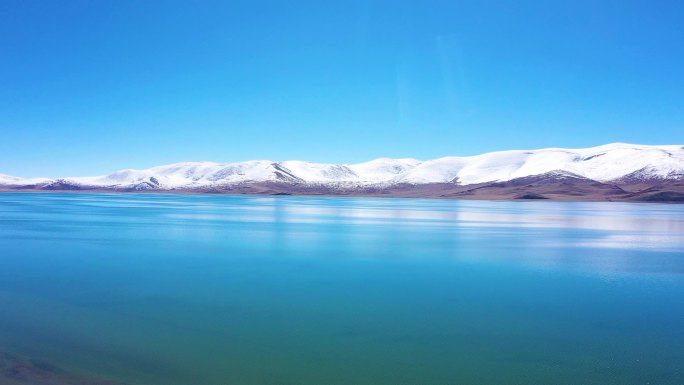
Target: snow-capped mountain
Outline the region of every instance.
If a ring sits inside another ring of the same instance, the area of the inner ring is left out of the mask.
[[[260,182],[273,182],[303,185],[332,186],[377,186],[439,184],[447,183],[463,186],[492,182],[501,182],[554,172],[559,172],[576,177],[602,182],[633,180],[684,180],[684,145],[668,145],[658,146],[615,143],[586,149],[572,149],[552,148],[533,150],[518,150],[495,152],[465,157],[447,157],[424,161],[413,159],[396,159],[382,158],[359,164],[325,164],[300,161],[281,161],[259,160],[233,163],[193,162],[178,163],[139,170],[129,169],[102,176],[88,177],[71,177],[56,179],[24,179],[0,174],[0,185],[11,186],[62,186],[66,185],[93,188],[132,189],[162,189],[166,190],[217,187]]]
[[[31,178],[31,179],[12,176],[4,174],[0,174],[0,186],[5,185],[29,185],[45,183],[48,183],[52,180],[48,178]]]

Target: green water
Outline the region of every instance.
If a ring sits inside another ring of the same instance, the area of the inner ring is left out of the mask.
[[[441,200],[126,194],[0,193],[0,350],[41,360],[77,373],[113,379],[129,384],[192,385],[254,384],[371,385],[396,384],[684,384],[684,205],[601,203],[451,201]]]

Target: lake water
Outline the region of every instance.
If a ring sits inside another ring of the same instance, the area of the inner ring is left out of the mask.
[[[114,379],[127,384],[192,385],[279,385],[618,384],[684,384],[684,205],[608,203],[454,201],[441,200],[193,195],[18,193],[0,193],[0,350],[46,362],[72,372]]]

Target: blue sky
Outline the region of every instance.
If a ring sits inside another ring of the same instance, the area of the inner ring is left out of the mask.
[[[252,159],[299,159],[323,162],[359,162],[382,156],[426,159],[449,155],[469,155],[501,149],[553,147],[584,147],[619,141],[647,144],[684,144],[684,4],[680,1],[253,1],[48,1],[2,0],[0,10],[0,173],[29,177],[101,174],[122,168],[142,168],[167,163],[192,160],[233,161]]]

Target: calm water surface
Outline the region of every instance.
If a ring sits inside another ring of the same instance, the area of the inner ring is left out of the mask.
[[[102,376],[130,384],[237,385],[530,384],[684,384],[684,206],[655,204],[455,201],[440,200],[125,194],[1,193],[0,198],[0,350],[42,360],[77,373]]]

